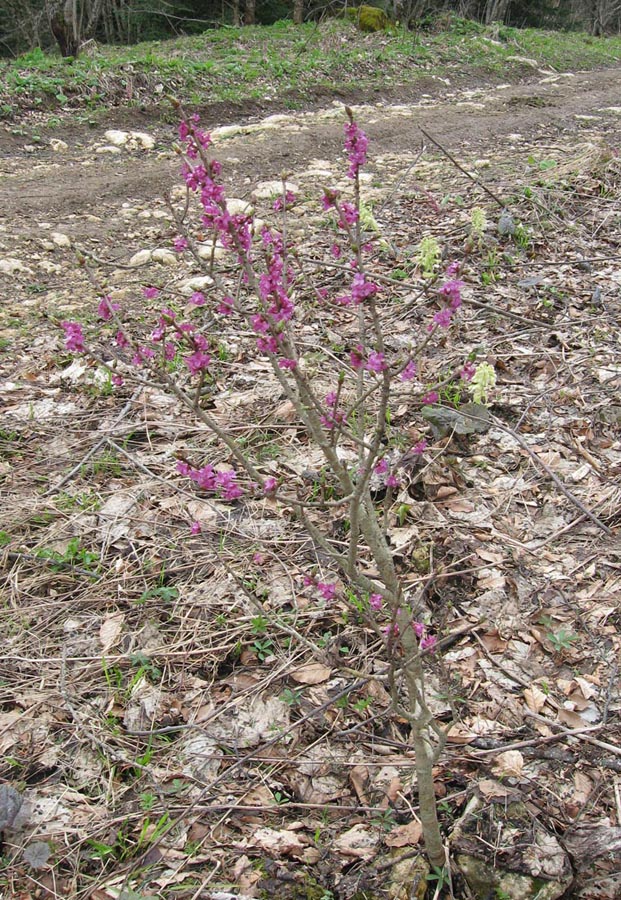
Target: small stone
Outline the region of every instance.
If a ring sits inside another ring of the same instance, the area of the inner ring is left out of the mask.
[[[22,796],[11,786],[7,784],[0,784],[0,830],[12,826],[23,802]]]
[[[13,275],[19,272],[28,274],[32,274],[32,270],[26,266],[19,260],[15,258],[8,257],[0,260],[0,274]]]
[[[121,130],[109,130],[105,132],[104,137],[107,142],[117,147],[125,146],[130,137],[129,133]]]
[[[63,152],[68,150],[68,145],[65,141],[58,139],[50,139],[50,145],[51,149],[55,152]]]
[[[57,247],[66,248],[71,248],[71,241],[69,237],[65,234],[60,232],[52,232],[50,236],[52,240]]]
[[[197,244],[197,252],[200,259],[205,260],[209,260],[213,257],[214,260],[219,260],[225,257],[228,251],[220,244],[217,243],[214,245],[211,242],[207,243]]]
[[[252,195],[254,199],[268,199],[280,197],[283,192],[283,183],[279,180],[267,181],[259,182],[254,189]],[[299,192],[299,187],[296,183],[285,182],[285,190],[295,193]]]
[[[136,267],[144,265],[150,261],[152,257],[152,251],[146,249],[137,252],[129,259],[128,265],[132,267]]]
[[[202,291],[212,286],[214,282],[212,278],[208,276],[196,276],[181,284],[181,292],[189,295],[196,291]]]
[[[226,201],[227,212],[228,211],[230,215],[252,215],[254,212],[254,208],[248,201],[237,198],[231,198]]]
[[[131,131],[129,137],[133,145],[138,145],[141,149],[149,150],[153,149],[155,145],[155,141],[153,137],[146,133],[143,132]]]
[[[151,257],[155,262],[170,266],[175,266],[178,262],[178,257],[170,250],[162,248],[158,248],[152,252]]]
[[[121,152],[120,148],[115,146],[109,145],[103,145],[96,148],[95,151],[98,154],[118,154]]]

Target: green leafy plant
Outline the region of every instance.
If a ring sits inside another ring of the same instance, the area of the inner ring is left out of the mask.
[[[547,639],[553,647],[555,651],[560,652],[570,649],[575,642],[579,640],[579,636],[563,626],[562,626],[555,630],[549,630],[545,633]]]

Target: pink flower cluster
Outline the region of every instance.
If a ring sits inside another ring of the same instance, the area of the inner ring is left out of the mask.
[[[349,357],[351,366],[356,370],[364,368],[365,370],[375,374],[380,374],[388,369],[388,364],[384,352],[372,351],[366,357],[365,351],[362,345],[358,343],[350,352]]]
[[[462,304],[461,292],[464,285],[462,281],[454,279],[450,279],[443,284],[439,291],[440,295],[448,300],[448,305],[435,314],[432,321],[438,326],[442,328],[448,328],[451,322],[453,314],[459,309]],[[458,264],[454,263],[447,268],[447,273],[456,271]]]
[[[308,587],[309,586],[315,588],[322,596],[326,600],[333,600],[336,596],[336,584],[334,583],[321,582],[312,576],[305,575],[303,581],[304,585]]]
[[[419,641],[419,648],[424,651],[433,651],[437,644],[437,636],[428,634],[426,624],[419,622],[413,622],[412,625],[414,631]]]
[[[328,430],[332,430],[346,422],[346,414],[337,408],[337,394],[334,392],[329,392],[325,398],[326,411],[321,417],[321,424]]]
[[[178,461],[177,470],[180,474],[190,478],[202,490],[217,494],[223,499],[229,501],[235,500],[243,496],[243,490],[237,480],[236,470],[218,471],[208,464],[199,469],[191,466],[186,461]]]
[[[368,139],[364,131],[360,129],[356,122],[351,121],[345,125],[345,149],[350,163],[350,167],[347,174],[351,179],[356,178],[361,167],[365,164],[368,145]]]
[[[61,325],[65,332],[66,343],[65,344],[67,350],[77,352],[85,351],[85,340],[81,325],[77,322],[63,321]]]
[[[274,201],[273,206],[274,211],[278,212],[284,209],[289,209],[295,202],[297,198],[295,194],[291,190],[286,190],[284,198],[282,196],[278,198]]]

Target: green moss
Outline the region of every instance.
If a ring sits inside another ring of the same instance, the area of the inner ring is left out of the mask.
[[[386,30],[390,25],[390,20],[384,11],[378,8],[366,5],[348,8],[344,11],[346,16],[356,23],[361,32],[370,33]]]

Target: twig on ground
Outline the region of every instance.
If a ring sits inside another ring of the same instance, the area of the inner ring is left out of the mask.
[[[455,167],[471,181],[487,194],[501,209],[505,209],[508,205],[479,179],[463,167],[448,150],[426,131],[421,126],[420,130],[423,135],[448,158]]]
[[[84,465],[109,439],[109,434],[107,434],[94,445],[91,448],[74,468],[68,473],[55,485],[43,493],[42,496],[46,497],[56,493],[77,474]],[[142,385],[134,391],[134,392],[110,427],[110,432],[113,433],[115,429],[126,416],[142,390]]]

